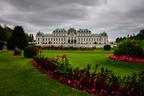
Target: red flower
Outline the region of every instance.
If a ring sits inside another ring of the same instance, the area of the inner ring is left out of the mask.
[[[96,92],[96,89],[94,88],[90,90],[90,93],[93,94]]]
[[[96,83],[97,79],[94,79],[94,83]]]

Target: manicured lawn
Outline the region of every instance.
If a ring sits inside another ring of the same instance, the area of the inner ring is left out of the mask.
[[[73,67],[78,67],[83,68],[87,66],[87,64],[90,64],[91,66],[95,66],[95,64],[99,64],[101,66],[99,67],[104,67],[110,69],[116,74],[122,76],[129,75],[134,72],[138,72],[142,70],[144,70],[144,65],[142,64],[131,63],[118,61],[114,60],[111,60],[107,58],[108,54],[110,54],[113,52],[111,51],[96,50],[94,51],[74,51],[68,50],[70,51],[54,50],[44,50],[42,51],[42,55],[43,55],[47,57],[55,56],[65,54],[67,55],[70,63]]]
[[[36,70],[35,69],[29,61],[30,60],[26,59],[22,56],[13,56],[11,51],[2,51],[4,52],[0,52],[0,96],[90,96],[87,94],[85,94],[78,90],[74,90],[69,87],[64,87],[64,85],[56,81],[51,78],[47,77],[43,74],[39,72]],[[55,54],[50,54],[53,55]]]
[[[0,96],[90,96],[87,94],[85,94],[78,90],[74,90],[69,87],[64,87],[64,85],[56,81],[51,78],[47,77],[43,74],[39,72],[34,68],[30,62],[30,60],[26,59],[22,56],[13,56],[11,51],[2,51],[4,52],[0,52]],[[42,55],[46,56],[47,57],[65,54],[67,54],[69,60],[71,65],[75,68],[76,67],[84,68],[88,64],[92,65],[93,67],[95,64],[99,64],[100,67],[105,67],[111,69],[114,73],[122,76],[129,75],[134,72],[138,72],[142,70],[144,70],[144,65],[140,64],[123,62],[113,60],[109,60],[107,57],[107,55],[112,53],[112,51],[105,51],[101,50],[91,51],[71,51],[51,50],[43,50]]]

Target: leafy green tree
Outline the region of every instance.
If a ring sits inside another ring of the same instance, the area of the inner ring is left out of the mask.
[[[12,36],[8,41],[7,43],[7,47],[10,47],[8,49],[12,50],[16,47],[17,47],[23,50],[28,44],[28,43],[25,32],[24,31],[22,27],[23,26],[16,26],[14,29]]]
[[[137,36],[137,39],[142,40],[144,40],[144,28],[142,31],[141,29]]]
[[[2,50],[5,44],[3,43],[5,42],[0,41],[0,50]]]
[[[28,42],[32,42],[34,39],[34,38],[33,34],[27,34],[26,32],[26,35]]]
[[[6,37],[7,37],[5,30],[1,27],[1,24],[0,26],[0,41],[6,41]]]
[[[8,41],[12,35],[13,31],[10,27],[6,26],[5,28],[4,26],[4,30],[6,33],[6,41]]]
[[[123,41],[127,39],[134,40],[144,40],[144,29],[140,30],[140,32],[136,35],[132,34],[134,35],[127,35],[127,37],[120,37],[116,38],[116,42],[118,43]]]
[[[7,49],[10,50],[14,50],[15,49],[14,38],[12,37],[11,36],[7,42]]]

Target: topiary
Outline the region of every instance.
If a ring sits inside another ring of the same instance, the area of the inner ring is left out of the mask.
[[[34,58],[37,54],[38,56],[39,51],[40,53],[40,48],[33,46],[29,46],[25,48],[24,51],[24,56],[27,58]]]
[[[111,46],[109,45],[104,45],[104,50],[111,50]]]

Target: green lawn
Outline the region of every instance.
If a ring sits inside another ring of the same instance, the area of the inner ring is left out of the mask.
[[[73,90],[69,87],[64,87],[64,85],[56,81],[51,78],[47,77],[43,74],[37,71],[32,65],[29,60],[25,58],[22,56],[13,56],[11,51],[4,51],[0,52],[0,96],[90,96],[87,94],[84,95],[81,91],[77,90]],[[47,51],[49,50],[44,50],[42,53],[42,55],[47,56],[54,56],[58,55],[67,54],[69,60],[71,65],[74,67],[78,67],[82,68],[86,67],[87,64],[91,64],[93,67],[95,64],[99,64],[102,68],[102,66],[107,68],[111,69],[114,73],[122,76],[129,75],[133,72],[138,72],[142,70],[144,70],[144,65],[140,64],[123,62],[113,60],[109,60],[107,57],[107,55],[112,53],[112,51],[104,51],[100,50],[92,51],[69,51],[53,50]]]
[[[72,89],[68,87],[64,87],[64,85],[56,81],[51,78],[46,77],[45,75],[35,70],[35,69],[29,61],[30,60],[26,59],[22,56],[16,57],[18,56],[13,56],[11,51],[2,51],[4,52],[0,52],[0,96],[89,96],[87,93],[87,95],[78,90],[72,90]]]
[[[78,67],[82,68],[86,67],[87,64],[89,64],[93,66],[95,66],[95,64],[99,64],[101,68],[102,67],[105,67],[112,70],[115,74],[122,76],[129,75],[134,72],[138,72],[142,70],[144,70],[144,65],[140,64],[124,62],[113,60],[111,60],[107,58],[108,54],[110,54],[113,52],[111,51],[96,50],[94,51],[74,51],[68,50],[70,51],[54,50],[44,50],[43,52],[42,50],[42,55],[47,56],[45,57],[49,57],[59,55],[65,54],[67,55],[71,65],[74,67]]]

